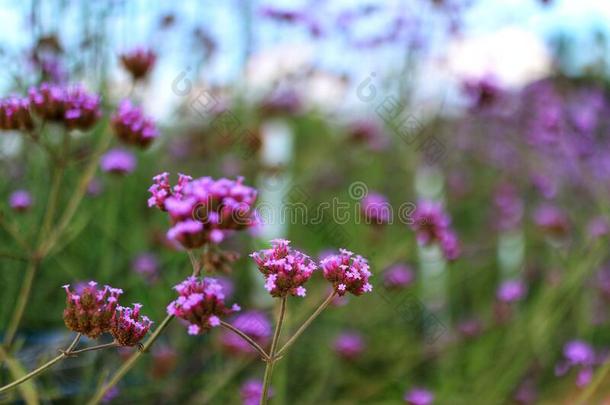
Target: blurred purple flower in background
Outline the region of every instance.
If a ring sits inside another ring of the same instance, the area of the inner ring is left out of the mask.
[[[501,284],[498,288],[496,296],[499,301],[506,303],[511,303],[522,300],[525,295],[527,290],[525,283],[520,280],[508,280],[501,283]]]
[[[415,276],[413,271],[409,265],[403,264],[395,264],[386,269],[383,274],[383,278],[384,286],[389,289],[398,289],[405,288],[409,286],[414,282]]]
[[[412,405],[431,405],[434,400],[434,394],[430,391],[426,389],[417,387],[413,388],[405,393],[404,400],[407,404]]]
[[[100,163],[102,171],[119,175],[125,175],[134,171],[136,166],[136,158],[131,152],[124,149],[117,149],[108,150],[101,158]]]
[[[335,353],[343,359],[352,361],[355,360],[361,356],[365,349],[365,344],[363,336],[359,332],[350,331],[341,333],[334,341],[333,346]]]
[[[240,394],[242,402],[242,405],[259,405],[263,391],[263,384],[261,380],[252,379],[247,381],[241,386],[240,390]],[[273,392],[272,388],[269,388],[268,393],[268,398],[271,398],[273,396]]]
[[[132,269],[137,273],[141,275],[149,282],[153,282],[157,281],[159,274],[159,264],[157,256],[153,253],[149,252],[144,252],[135,257],[132,263]]]
[[[32,205],[33,201],[31,196],[29,192],[25,190],[15,190],[9,197],[9,204],[12,209],[18,212],[24,212],[28,210]]]
[[[361,201],[361,210],[364,216],[365,223],[369,224],[378,225],[386,224],[391,221],[392,208],[386,197],[379,193],[369,192]]]
[[[239,329],[253,339],[257,343],[264,348],[269,344],[272,332],[272,325],[267,315],[261,311],[251,310],[243,313],[239,315],[231,322],[233,326]],[[257,352],[242,338],[231,331],[223,329],[221,336],[221,343],[224,348],[233,353],[246,354],[256,354]]]

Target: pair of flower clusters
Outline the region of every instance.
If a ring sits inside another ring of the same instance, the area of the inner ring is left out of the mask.
[[[444,210],[440,202],[423,201],[418,204],[413,216],[413,229],[415,230],[418,243],[423,246],[428,246],[437,243],[440,247],[444,255],[447,260],[456,260],[460,254],[460,245],[456,234],[451,227],[451,218]]]
[[[254,205],[257,195],[256,190],[243,184],[243,178],[239,177],[236,181],[223,178],[216,181],[210,177],[204,177],[197,179],[181,174],[176,185],[172,187],[169,182],[169,173],[163,173],[153,177],[154,183],[149,189],[152,195],[148,202],[149,207],[155,206],[164,211],[168,212],[173,225],[167,233],[168,239],[179,242],[183,246],[190,249],[199,247],[207,243],[220,243],[230,232],[246,229],[255,224]]]
[[[290,241],[278,239],[271,241],[272,248],[252,253],[251,256],[266,279],[265,287],[273,297],[306,296],[306,290],[303,285],[310,278],[317,267],[308,256],[290,247]],[[195,277],[190,277],[174,288],[180,296],[167,307],[168,313],[187,321],[189,334],[198,334],[220,324],[220,318],[238,310],[239,306],[235,304],[229,309],[225,304],[222,288],[217,280],[210,278],[199,279]],[[342,248],[339,254],[326,257],[321,263],[324,277],[333,284],[334,292],[340,296],[350,293],[357,295],[372,291],[372,285],[368,282],[371,275],[366,259]]]
[[[118,306],[118,300],[123,291],[119,289],[108,286],[99,289],[96,282],[91,281],[87,285],[78,287],[72,292],[69,285],[63,285],[67,295],[66,306],[63,315],[65,325],[71,330],[82,334],[90,338],[94,339],[107,332],[111,333],[117,343],[123,346],[133,346],[139,343],[149,330],[152,323],[148,317],[144,316],[140,317],[141,304],[134,304],[133,308]]]

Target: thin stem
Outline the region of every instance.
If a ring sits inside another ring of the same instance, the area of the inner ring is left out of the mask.
[[[132,368],[143,353],[147,352],[163,331],[170,323],[174,317],[173,315],[167,315],[160,325],[155,331],[147,340],[143,346],[142,349],[134,353],[120,368],[113,376],[108,383],[102,386],[88,403],[89,404],[96,404],[100,403],[107,391],[116,385],[131,368]]]
[[[97,345],[74,351],[67,351],[68,356],[69,355],[76,355],[87,352],[97,350],[121,346],[115,341],[109,343]]]
[[[246,334],[242,331],[236,327],[228,323],[221,321],[221,326],[233,332],[238,335],[242,338],[256,350],[258,351],[265,361],[269,361],[269,356],[262,347]]]
[[[80,339],[81,335],[79,332],[66,351],[64,351],[59,355],[38,368],[34,370],[22,377],[5,386],[0,388],[0,394],[8,391],[12,389],[34,377],[40,374],[52,366],[66,357],[70,354],[72,349],[77,345]]]
[[[99,159],[109,144],[111,139],[110,132],[103,135],[89,163],[85,168],[77,186],[69,201],[65,210],[58,223],[45,241],[40,244],[39,254],[43,257],[52,249],[62,235],[78,208],[82,199],[86,192],[88,186],[96,171]]]
[[[48,202],[41,229],[40,234],[40,241],[44,240],[51,226],[56,209],[58,201],[61,182],[64,170],[64,164],[59,164],[56,168],[53,176],[52,185],[49,193]]]
[[[271,345],[269,356],[270,358],[266,365],[263,382],[263,390],[260,401],[260,405],[266,405],[268,401],[268,394],[272,376],[274,364],[276,360],[276,349],[278,344],[285,315],[287,297],[283,296],[280,302],[280,306],[279,315],[273,338]]]
[[[282,355],[298,338],[307,328],[320,314],[332,301],[336,297],[336,293],[334,290],[320,305],[314,312],[301,326],[277,353],[276,357]]]
[[[11,345],[23,317],[25,309],[31,293],[33,283],[40,261],[38,258],[30,258],[21,287],[17,297],[17,302],[3,342],[4,346],[8,349]]]
[[[193,276],[197,277],[200,273],[201,269],[201,265],[199,261],[196,257],[192,250],[187,250],[187,253],[191,262],[191,263],[193,270]]]
[[[6,221],[3,214],[0,214],[0,224],[5,230],[15,241],[24,251],[30,251],[30,248],[25,240],[21,235],[21,232],[17,228],[14,223]]]

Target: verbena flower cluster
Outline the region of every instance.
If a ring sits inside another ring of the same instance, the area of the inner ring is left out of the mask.
[[[140,342],[150,329],[152,322],[148,317],[144,316],[140,317],[141,304],[135,303],[137,304],[133,304],[133,308],[118,306],[111,321],[111,334],[120,345],[125,346],[134,346]]]
[[[105,333],[110,333],[121,346],[134,346],[144,337],[153,323],[145,316],[140,319],[140,312],[141,304],[134,304],[134,309],[118,306],[118,300],[123,290],[106,286],[100,289],[95,281],[91,281],[72,292],[69,285],[63,285],[67,295],[66,306],[63,315],[65,324],[69,329],[94,339]]]
[[[30,104],[28,99],[15,96],[11,96],[6,98],[0,99],[0,130],[30,130],[34,128],[34,123],[30,113]]]
[[[154,139],[158,137],[158,131],[152,118],[145,116],[141,108],[133,105],[130,100],[122,100],[119,105],[116,112],[111,116],[111,123],[115,133],[120,140],[126,144],[138,146],[142,148],[148,147]]]
[[[225,305],[225,296],[223,292],[223,288],[217,280],[212,278],[207,278],[201,279],[191,276],[173,288],[178,292],[179,297],[168,305],[167,309],[167,313],[189,322],[188,333],[192,335],[200,334],[212,328],[220,325],[220,318],[240,310],[240,308],[237,304],[233,304],[230,308]]]
[[[215,180],[210,177],[204,177],[197,179],[180,174],[178,182],[174,187],[169,186],[169,173],[163,173],[153,178],[155,183],[148,189],[153,196],[147,201],[150,207],[155,206],[168,213],[173,225],[167,233],[168,239],[179,242],[183,246],[190,249],[199,247],[206,243],[219,243],[232,232],[249,228],[255,224],[254,207],[257,195],[256,190],[243,184],[243,178],[239,178],[235,181],[224,178]]]
[[[340,296],[350,293],[357,296],[362,295],[363,293],[372,291],[372,286],[369,282],[369,278],[371,274],[367,260],[345,249],[340,249],[339,255],[334,255],[326,257],[321,261],[321,265],[325,279],[331,282],[336,293]]]
[[[289,246],[290,242],[282,239],[271,240],[272,248],[255,252],[250,255],[257,265],[259,270],[265,276],[265,288],[273,297],[281,297],[289,295],[304,297],[306,294],[306,289],[302,285],[308,281],[317,267],[311,259],[306,255],[298,251],[293,249]]]
[[[100,95],[89,93],[81,86],[77,86],[67,87],[48,83],[44,83],[37,87],[34,87],[29,90],[29,99],[32,110],[42,119],[50,121],[63,123],[67,128],[72,129],[86,130],[91,128],[101,116],[100,103]]]
[[[444,210],[440,202],[428,201],[421,201],[413,214],[413,224],[412,226],[415,231],[417,240],[420,245],[425,246],[431,245],[437,243],[440,247],[444,255],[447,260],[456,260],[460,253],[460,246],[457,236],[451,226],[451,218]]]
[[[130,73],[134,80],[143,79],[150,73],[156,61],[156,54],[151,50],[139,47],[123,53],[120,57],[121,63],[129,73]]]

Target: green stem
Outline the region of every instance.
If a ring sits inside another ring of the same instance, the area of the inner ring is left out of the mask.
[[[51,188],[49,193],[48,202],[43,220],[42,225],[40,232],[40,241],[43,241],[46,237],[52,224],[56,209],[59,197],[59,193],[64,170],[64,164],[59,164],[56,168],[53,176]]]
[[[69,355],[73,354],[72,350],[78,343],[82,334],[78,333],[68,348],[59,355],[38,368],[34,370],[22,377],[5,386],[0,388],[0,394],[8,391],[12,389],[34,377],[40,374],[49,368]]]
[[[67,355],[76,355],[87,352],[91,351],[100,350],[108,348],[111,348],[121,346],[115,341],[112,342],[98,345],[74,351],[68,351]]]
[[[24,279],[17,297],[17,302],[10,322],[5,335],[3,345],[8,349],[12,343],[20,324],[31,293],[33,283],[40,261],[38,258],[33,257],[29,260]]]
[[[260,405],[266,405],[268,402],[268,395],[274,364],[276,360],[276,349],[278,345],[286,309],[286,296],[282,296],[280,303],[280,307],[279,314],[269,354],[270,359],[266,365],[263,382],[263,390],[260,401]]]
[[[245,333],[239,329],[232,325],[221,320],[221,326],[233,332],[239,336],[243,339],[259,353],[262,357],[264,361],[269,361],[269,356],[261,346],[259,345],[251,338]]]
[[[167,315],[161,324],[147,340],[143,346],[142,349],[134,353],[120,368],[113,376],[108,383],[102,386],[88,403],[89,404],[96,404],[100,403],[107,391],[116,385],[135,364],[143,353],[147,352],[163,331],[170,323],[174,317],[173,315]]]
[[[307,328],[320,314],[332,301],[336,295],[336,293],[334,290],[320,305],[314,312],[301,326],[276,354],[276,358],[282,355],[298,338]]]

